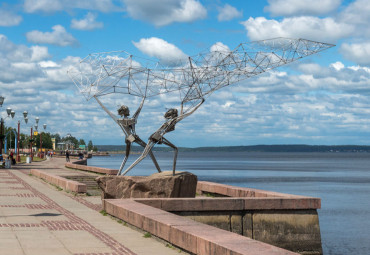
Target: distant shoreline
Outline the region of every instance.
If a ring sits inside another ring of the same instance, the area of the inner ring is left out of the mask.
[[[208,147],[197,147],[195,148],[179,147],[179,151],[188,152],[291,152],[341,152],[370,152],[370,146],[364,145],[297,145],[261,145],[239,146],[230,146]],[[110,154],[121,153],[125,153],[125,145],[96,145],[99,151],[105,152],[109,152]],[[168,147],[162,147],[158,146],[154,147],[153,151],[172,151],[172,149]],[[142,151],[143,148],[138,146],[132,146],[131,148],[134,155]]]

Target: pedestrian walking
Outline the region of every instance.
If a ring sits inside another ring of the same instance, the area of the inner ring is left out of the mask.
[[[66,151],[66,162],[70,162],[70,156],[69,158],[70,154],[68,150],[66,150]]]

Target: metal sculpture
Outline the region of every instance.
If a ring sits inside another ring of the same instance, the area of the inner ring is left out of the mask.
[[[173,111],[164,116],[167,120],[158,130],[151,135],[143,153],[123,174],[125,174],[150,153],[152,157],[151,151],[154,145],[162,143],[174,148],[175,152],[173,171],[174,173],[176,165],[177,148],[163,137],[166,133],[172,131],[177,123],[194,112],[203,103],[205,99],[218,89],[228,86],[278,67],[285,65],[302,58],[322,51],[335,45],[302,39],[275,38],[271,39],[239,44],[233,51],[221,44],[216,44],[203,53],[165,65],[160,61],[154,61],[133,56],[123,51],[91,54],[81,61],[78,67],[72,67],[69,71],[69,75],[86,99],[96,98],[113,93],[119,93],[142,97],[142,105],[145,99],[167,93],[178,93],[181,104],[181,112],[178,117]]]
[[[149,138],[149,140],[143,152],[125,171],[122,175],[124,175],[130,171],[134,167],[144,159],[147,155],[151,153],[153,148],[155,144],[163,144],[168,146],[174,149],[173,173],[175,175],[176,164],[177,160],[178,148],[163,136],[167,133],[175,130],[175,125],[183,119],[187,117],[196,111],[201,105],[205,100],[202,98],[200,102],[188,112],[184,114],[182,110],[179,116],[177,109],[173,108],[170,109],[163,115],[166,120],[157,131],[152,134]]]
[[[98,98],[95,95],[94,97],[98,103],[106,112],[121,128],[125,135],[126,150],[125,151],[125,157],[120,167],[117,175],[121,175],[121,173],[130,154],[131,146],[132,143],[136,143],[142,147],[146,148],[147,144],[142,140],[140,138],[136,133],[135,128],[137,121],[139,115],[144,104],[145,98],[144,96],[139,107],[136,111],[132,118],[129,118],[130,114],[129,108],[125,105],[120,106],[117,111],[122,118],[118,118],[106,108]],[[162,172],[151,150],[149,154],[158,172]]]

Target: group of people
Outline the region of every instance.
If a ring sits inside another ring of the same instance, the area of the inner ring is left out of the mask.
[[[69,150],[68,149],[65,151],[66,161],[66,162],[70,162],[70,155],[71,155]],[[81,159],[85,158],[84,157],[83,153],[81,152],[78,153],[78,158]]]

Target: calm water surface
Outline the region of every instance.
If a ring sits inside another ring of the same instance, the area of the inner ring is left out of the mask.
[[[179,152],[177,169],[191,172],[197,175],[199,180],[216,182],[231,185],[309,196],[322,198],[322,208],[318,210],[324,254],[328,255],[349,254],[363,255],[370,254],[370,153],[258,153],[238,152],[234,153],[220,152]],[[87,161],[89,165],[118,169],[123,159],[123,155],[112,155],[108,157],[95,157]],[[130,175],[149,175],[157,171],[149,157],[127,174]],[[168,152],[157,152],[155,153],[162,170],[171,170],[173,154]],[[127,167],[138,155],[132,155],[127,163]]]

